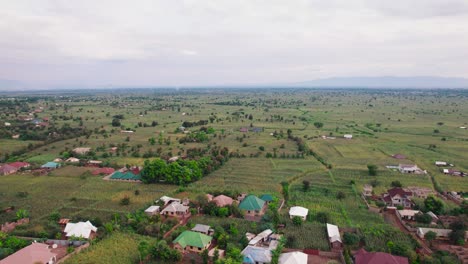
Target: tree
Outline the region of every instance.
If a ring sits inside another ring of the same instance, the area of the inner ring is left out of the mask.
[[[148,139],[148,141],[151,145],[155,145],[156,141],[154,137],[152,137]]]
[[[128,196],[124,196],[120,201],[120,205],[129,205],[130,203],[130,197]]]
[[[400,187],[401,189],[402,185],[401,182],[397,180],[398,181],[392,181],[391,184],[392,187]]]
[[[310,181],[306,180],[304,180],[303,183],[303,189],[305,192],[309,190],[310,188]]]
[[[112,120],[112,126],[115,127],[120,127],[121,125],[121,123],[119,119],[115,118]]]
[[[19,209],[16,213],[16,219],[18,220],[29,217],[29,212],[27,210],[23,209]]]
[[[208,264],[209,258],[208,250],[206,249],[202,251],[201,254],[202,259],[203,263],[204,264]]]
[[[349,246],[356,245],[359,241],[360,240],[359,236],[353,233],[345,232],[343,236],[344,241],[343,239],[344,244],[349,245]]]
[[[435,238],[436,240],[437,234],[435,232],[431,231],[427,232],[424,236],[424,237],[430,244],[430,246],[432,246],[432,242]]]
[[[314,122],[314,126],[318,129],[322,128],[324,124],[321,122]]]
[[[459,245],[464,245],[465,241],[465,233],[467,229],[467,227],[465,223],[461,220],[462,221],[457,221],[450,224],[450,228],[452,231],[449,235],[449,239],[450,239],[452,243]]]
[[[57,211],[52,212],[49,216],[49,220],[54,222],[58,222],[59,221],[61,216],[59,212]]]
[[[420,223],[429,224],[432,222],[432,218],[429,214],[425,213],[423,214],[418,214],[415,216],[415,220]]]
[[[337,199],[341,200],[345,198],[346,196],[344,192],[343,191],[339,191],[336,196]]]
[[[146,259],[146,258],[150,253],[150,246],[147,241],[144,240],[139,243],[138,248],[140,258],[140,262],[142,262],[142,260]]]
[[[444,210],[444,204],[441,200],[436,198],[433,196],[429,196],[424,200],[424,204],[427,211],[431,211],[437,215],[442,214]]]
[[[377,174],[377,166],[372,164],[368,164],[370,165],[367,165],[369,175],[372,176],[376,176]]]
[[[318,212],[316,216],[316,220],[321,223],[327,223],[329,219],[328,214],[325,212]]]
[[[294,216],[292,220],[293,224],[296,226],[301,226],[303,221],[302,222],[302,218],[298,216]]]

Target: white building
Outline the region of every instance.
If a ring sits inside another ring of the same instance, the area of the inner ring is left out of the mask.
[[[279,264],[307,264],[308,262],[308,255],[302,252],[296,251],[297,252],[293,252],[285,253],[281,254],[279,258]]]
[[[443,161],[436,161],[435,164],[437,166],[447,166],[447,162]]]
[[[160,210],[160,206],[151,206],[149,207],[144,211],[147,215],[152,216],[157,214],[157,212],[158,214]]]
[[[308,213],[308,209],[303,207],[297,206],[293,206],[295,207],[291,207],[289,211],[290,218],[292,219],[296,216],[301,218],[302,220],[306,220]]]
[[[85,222],[71,223],[67,223],[66,228],[65,226],[64,232],[68,238],[73,237],[81,237],[86,239],[90,238],[92,234],[97,232],[97,227],[96,227],[89,221]]]
[[[338,226],[330,224],[327,223],[327,231],[329,239],[330,244],[332,249],[335,248],[341,248],[342,244],[342,242],[338,227]]]
[[[352,139],[353,138],[352,134],[345,134],[343,137],[346,139]]]

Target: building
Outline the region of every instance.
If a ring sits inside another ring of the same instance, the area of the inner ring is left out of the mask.
[[[429,196],[434,195],[435,195],[435,193],[433,189],[425,187],[424,187],[408,186],[410,187],[402,188],[407,192],[411,192],[412,194],[411,198],[412,197],[415,197],[425,199]]]
[[[14,167],[18,169],[19,170],[21,169],[30,167],[30,164],[26,162],[20,162],[16,161],[18,162],[14,162],[7,164]]]
[[[373,188],[371,185],[367,184],[366,183],[363,187],[363,192],[361,193],[365,196],[372,196]]]
[[[219,207],[231,206],[234,201],[232,198],[225,195],[219,195],[215,197],[210,200],[215,203]]]
[[[196,224],[194,228],[191,229],[192,231],[201,233],[207,235],[211,235],[215,232],[214,231],[210,226],[201,224]]]
[[[64,232],[67,238],[73,237],[89,239],[94,237],[97,231],[97,227],[96,227],[89,221],[85,222],[71,223],[67,223],[65,227]]]
[[[272,195],[270,194],[264,194],[260,196],[260,199],[265,201],[267,204],[273,201],[274,199]]]
[[[149,216],[152,216],[157,215],[160,211],[160,206],[152,206],[148,207],[144,212]]]
[[[52,264],[56,263],[57,259],[56,260],[57,255],[51,252],[51,250],[47,244],[33,242],[32,244],[24,248],[1,260],[0,259],[0,264],[35,264],[39,263],[46,264]]]
[[[270,229],[266,229],[257,235],[249,241],[248,245],[254,246],[259,245],[265,243],[269,241],[270,237],[273,233],[274,232]]]
[[[405,220],[415,220],[416,215],[421,213],[421,211],[417,210],[409,210],[406,209],[402,210],[397,210],[397,215],[398,215],[400,219]]]
[[[342,242],[338,227],[338,226],[330,224],[327,223],[327,231],[330,245],[331,249],[341,249],[342,247]]]
[[[398,169],[401,173],[416,174],[422,172],[422,171],[417,165],[413,164],[399,164]]]
[[[448,165],[447,162],[443,161],[435,161],[435,165],[438,166],[447,166]]]
[[[74,157],[71,157],[67,159],[66,158],[65,162],[70,163],[79,163],[80,161],[79,159]]]
[[[161,211],[161,215],[172,216],[184,216],[189,214],[189,207],[176,202],[172,202]]]
[[[60,163],[54,162],[47,162],[47,163],[41,166],[41,168],[50,169],[55,169],[60,167],[61,166]]]
[[[173,241],[174,247],[183,253],[187,251],[196,252],[198,253],[210,247],[212,241],[212,237],[198,232],[190,231],[184,231]]]
[[[254,195],[250,195],[245,198],[242,201],[239,205],[239,209],[245,212],[246,215],[253,216],[260,216],[264,214],[266,209],[267,205],[265,201],[259,198]]]
[[[406,156],[401,154],[395,154],[391,156],[394,158],[397,159],[406,159]]]
[[[280,255],[279,260],[279,264],[307,264],[308,262],[308,255],[302,252],[296,251],[294,252],[284,253]]]
[[[72,152],[78,155],[85,155],[92,149],[88,147],[78,147],[80,148],[76,148],[72,150]]]
[[[375,264],[379,263],[392,264],[409,264],[408,258],[399,256],[395,256],[387,253],[381,252],[368,252],[364,249],[362,248],[355,253],[354,258],[354,264]]]
[[[384,193],[382,198],[384,202],[385,202],[387,206],[393,206],[391,207],[401,206],[405,208],[411,208],[413,204],[411,200],[412,194],[411,192],[408,192],[401,188],[397,187],[394,188],[390,189],[385,194]]]
[[[0,175],[7,175],[12,174],[17,172],[18,170],[17,168],[8,164],[4,164],[6,165],[0,166]]]
[[[248,245],[241,253],[243,256],[243,263],[252,264],[266,264],[271,262],[272,258],[272,254],[270,249],[269,248],[257,247]]]
[[[302,220],[306,220],[307,218],[308,213],[308,209],[303,207],[297,206],[293,206],[295,207],[291,207],[289,211],[290,219],[292,219],[297,216],[298,218],[299,216]]]
[[[167,196],[163,196],[156,201],[156,203],[160,202],[160,201],[164,203],[164,206],[173,202],[181,203],[181,199],[169,197]]]
[[[447,239],[452,231],[451,229],[447,229],[429,228],[417,228],[417,235],[422,239],[424,239],[426,233],[430,232],[431,231],[435,233],[436,233],[436,238],[439,239]]]
[[[350,134],[345,134],[343,137],[346,139],[351,139],[354,137]]]

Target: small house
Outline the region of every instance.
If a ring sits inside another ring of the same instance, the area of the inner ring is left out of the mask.
[[[368,252],[364,249],[362,248],[355,253],[354,258],[354,263],[357,264],[371,264],[378,263],[405,264],[409,264],[408,258],[399,256],[395,256],[388,253],[380,252]]]
[[[70,163],[79,163],[80,161],[79,159],[74,157],[71,157],[67,159],[66,158],[65,162]]]
[[[274,200],[273,196],[270,194],[264,194],[260,196],[260,199],[264,201],[268,204]]]
[[[7,164],[14,167],[18,169],[19,170],[21,169],[30,167],[30,164],[26,162],[22,162],[16,161],[18,162],[14,162]]]
[[[0,166],[0,175],[7,175],[12,174],[17,172],[19,170],[16,167],[6,164],[2,166]]]
[[[80,148],[76,148],[72,150],[72,152],[78,155],[86,155],[89,151],[90,153],[91,148],[87,147],[78,147]]]
[[[211,235],[215,232],[214,231],[210,226],[201,224],[196,224],[194,228],[191,229],[192,231],[201,233],[207,235]]]
[[[398,169],[401,173],[405,173],[412,174],[420,172],[421,170],[417,165],[413,164],[399,164]]]
[[[327,223],[326,226],[327,226],[327,230],[330,246],[333,249],[341,249],[342,247],[342,242],[338,227],[338,226],[330,224]]]
[[[394,158],[397,159],[406,159],[406,156],[402,154],[395,154],[391,156]]]
[[[271,229],[266,229],[257,235],[252,239],[249,241],[248,245],[254,246],[256,245],[260,245],[269,241],[270,236],[274,233],[273,232]]]
[[[172,216],[185,216],[189,214],[189,207],[176,202],[172,202],[161,211],[161,215]]]
[[[246,133],[250,130],[246,127],[242,127],[241,129],[240,127],[240,132],[245,133]]]
[[[351,139],[354,137],[350,134],[345,134],[343,137],[346,139]]]
[[[397,215],[398,215],[400,219],[405,220],[410,220],[414,221],[416,216],[416,215],[421,213],[421,211],[417,210],[408,210],[404,209],[406,210],[397,210]]]
[[[148,207],[144,212],[149,216],[152,216],[157,215],[160,211],[160,206],[152,206]]]
[[[239,205],[239,209],[245,212],[246,215],[253,216],[260,216],[264,214],[266,209],[267,205],[265,201],[259,198],[254,195],[250,195],[243,199],[242,201]]]
[[[47,162],[47,163],[41,166],[41,168],[50,169],[55,169],[60,167],[61,166],[60,163],[54,162]]]
[[[430,188],[425,187],[409,186],[405,188],[403,188],[405,192],[412,193],[412,195],[410,196],[415,197],[425,199],[429,196],[435,194],[434,190]]]
[[[308,209],[303,207],[297,206],[293,206],[295,207],[291,207],[289,211],[290,218],[292,219],[295,217],[299,217],[303,220],[306,220],[307,218],[308,213]]]
[[[248,245],[241,253],[243,256],[243,263],[252,264],[266,264],[271,262],[272,258],[272,253],[270,249],[261,247],[252,246]]]
[[[199,253],[206,249],[210,247],[212,241],[212,237],[198,232],[190,231],[183,231],[173,242],[174,248],[184,253],[187,251],[195,252]]]
[[[307,264],[308,262],[308,255],[302,252],[298,251],[293,251],[295,252],[290,252],[281,254],[278,261],[279,264]]]
[[[447,166],[448,165],[447,162],[443,161],[435,161],[435,165],[438,166]]]
[[[179,203],[181,203],[181,199],[169,197],[167,196],[163,196],[158,200],[156,202],[162,201],[164,204],[165,207],[166,205],[174,202]]]
[[[71,223],[67,223],[65,227],[64,232],[67,238],[74,237],[80,238],[89,239],[94,237],[97,231],[97,227],[96,227],[89,221],[85,222]]]
[[[56,263],[57,259],[57,255],[51,251],[49,245],[41,243],[33,242],[32,244],[24,248],[23,248],[9,256],[1,260],[0,259],[0,264],[32,264],[37,263],[52,264]]]
[[[53,160],[53,162],[60,163],[64,162],[63,161],[63,159],[59,158],[57,158]]]
[[[366,183],[363,187],[363,191],[362,193],[363,195],[368,197],[371,196],[372,196],[373,188],[371,185],[367,184]]]
[[[215,202],[218,207],[223,207],[233,205],[231,204],[235,201],[232,198],[225,195],[219,195],[211,199],[211,201]]]

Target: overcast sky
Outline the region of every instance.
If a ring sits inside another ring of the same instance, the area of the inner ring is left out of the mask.
[[[271,0],[164,0],[135,0],[131,1],[105,0],[54,1],[40,0],[0,0],[0,79],[17,80],[42,86],[106,86],[219,85],[281,83],[295,82],[337,76],[370,76],[391,75],[400,76],[431,75],[451,77],[468,77],[468,0]]]

